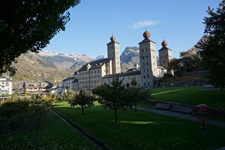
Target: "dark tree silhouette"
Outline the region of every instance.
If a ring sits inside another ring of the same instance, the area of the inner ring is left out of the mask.
[[[0,49],[1,53],[0,62],[0,74],[10,70],[11,75],[15,75],[16,69],[13,67],[11,67],[11,63],[16,61],[15,60],[18,56],[29,51],[36,52],[47,45],[52,38],[61,30],[65,30],[65,25],[69,20],[69,12],[67,12],[68,9],[76,5],[81,1],[77,0],[42,0],[40,1],[36,0],[30,1],[32,0],[1,0],[0,3]]]
[[[205,40],[199,44],[202,51],[200,51],[200,56],[201,54],[203,64],[206,69],[210,71],[209,78],[213,84],[217,85],[216,86],[221,88],[221,90],[224,88],[225,84],[225,77],[224,79],[225,73],[225,23],[225,0],[222,0],[222,1],[216,11],[215,11],[209,7],[208,6],[208,11],[209,17],[204,17],[204,24],[206,25],[205,32],[205,36],[207,40]]]

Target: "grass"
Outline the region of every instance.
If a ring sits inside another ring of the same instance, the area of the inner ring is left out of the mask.
[[[84,150],[88,149],[93,150],[98,148],[87,140],[81,135],[64,122],[58,118],[53,114],[51,114],[52,119],[51,120],[51,121],[46,127],[42,128],[41,133],[42,139],[41,143],[45,150],[74,150],[72,149],[80,150]],[[35,133],[34,129],[32,128],[10,135],[0,136],[0,149],[3,150],[30,150],[34,149]]]
[[[224,146],[225,146],[224,140],[225,138],[225,128],[208,125],[206,125],[207,129],[207,132],[202,132],[200,129],[200,123],[185,120],[152,113],[148,112],[142,111],[135,112],[134,110],[123,111],[119,111],[118,118],[120,121],[119,125],[114,123],[114,115],[113,111],[107,109],[103,109],[99,104],[89,109],[85,109],[85,115],[81,115],[81,111],[78,107],[72,108],[65,102],[54,103],[54,107],[56,111],[68,119],[72,122],[77,125],[96,138],[104,143],[109,147],[113,149],[119,150],[128,149],[143,149],[141,150],[148,149],[196,149],[201,150],[218,148]]]
[[[223,91],[215,89],[204,89],[200,87],[173,87],[169,88],[161,88],[153,89],[151,90],[152,94],[152,98],[156,100],[168,101],[181,103],[195,105],[201,104],[205,104],[209,106],[208,107],[225,109],[225,90]]]

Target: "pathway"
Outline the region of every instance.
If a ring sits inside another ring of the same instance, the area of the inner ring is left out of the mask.
[[[190,120],[198,122],[200,121],[196,118],[198,117],[193,116],[190,114],[186,114],[170,111],[166,110],[162,110],[153,108],[148,108],[138,107],[139,110],[143,110],[148,111],[154,113],[161,114],[174,117],[180,118],[188,120]],[[221,122],[212,120],[207,120],[206,124],[208,124],[218,126],[225,127],[225,122]]]

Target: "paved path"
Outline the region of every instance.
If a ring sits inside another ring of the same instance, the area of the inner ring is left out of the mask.
[[[197,122],[201,122],[196,118],[198,117],[193,116],[190,114],[186,114],[170,111],[166,110],[162,110],[153,108],[148,108],[138,107],[139,110],[143,110],[148,111],[154,113],[161,114],[174,117],[180,118],[188,120],[196,121]],[[207,120],[206,124],[208,124],[218,126],[225,127],[225,123],[223,122],[216,121],[212,120]]]

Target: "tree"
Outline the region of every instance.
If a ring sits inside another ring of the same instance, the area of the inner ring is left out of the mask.
[[[76,92],[70,88],[69,87],[65,93],[63,93],[62,98],[62,100],[66,101],[70,101],[73,100],[76,95]]]
[[[196,51],[196,49],[194,46],[193,48],[187,51],[183,52],[180,53],[181,61],[183,65],[181,68],[184,72],[189,72],[197,69],[200,68],[201,64],[200,61],[200,57]]]
[[[130,87],[132,88],[129,88],[125,89],[127,94],[126,99],[127,97],[127,102],[130,103],[128,102],[132,102],[135,108],[135,112],[137,110],[137,106],[138,102],[149,99],[150,97],[151,99],[151,94],[149,90],[145,90],[145,89]]]
[[[168,72],[171,72],[173,69],[174,73],[174,76],[181,76],[181,71],[180,73],[181,69],[180,71],[181,67],[181,59],[177,59],[175,58],[171,60],[168,65]]]
[[[80,105],[82,109],[82,115],[84,115],[84,110],[85,108],[89,108],[95,105],[93,104],[95,103],[93,103],[95,99],[95,97],[86,91],[81,89],[79,92],[80,93],[76,95],[74,99],[69,101],[70,105],[74,107],[76,105]]]
[[[134,76],[131,80],[131,84],[134,88],[135,87],[137,86],[137,82],[135,77]]]
[[[210,72],[209,74],[209,78],[213,84],[217,85],[216,86],[221,88],[221,90],[224,88],[225,84],[225,77],[224,79],[225,73],[225,23],[225,0],[222,0],[222,1],[216,11],[215,11],[209,7],[207,12],[209,15],[209,17],[204,17],[204,24],[206,25],[204,33],[205,33],[207,38],[208,39],[203,42],[199,43],[201,49],[200,53],[204,67]]]
[[[1,0],[0,3],[0,49],[1,53],[0,62],[0,74],[9,71],[11,75],[15,75],[16,69],[13,67],[11,67],[11,63],[16,61],[16,58],[20,56],[20,55],[29,51],[36,52],[47,45],[52,38],[61,30],[65,30],[65,25],[69,20],[69,15],[68,9],[75,6],[75,5],[79,4],[80,0],[69,0],[65,1],[59,0],[44,0],[40,1],[22,0],[17,1],[11,0]]]
[[[93,94],[98,95],[99,97],[99,103],[101,103],[104,108],[109,108],[114,111],[115,119],[115,123],[118,123],[117,112],[118,110],[122,109],[126,109],[125,107],[129,105],[126,100],[127,100],[125,96],[126,96],[125,89],[123,85],[123,82],[117,78],[116,78],[109,84],[107,84],[101,85],[97,87],[92,90]]]

